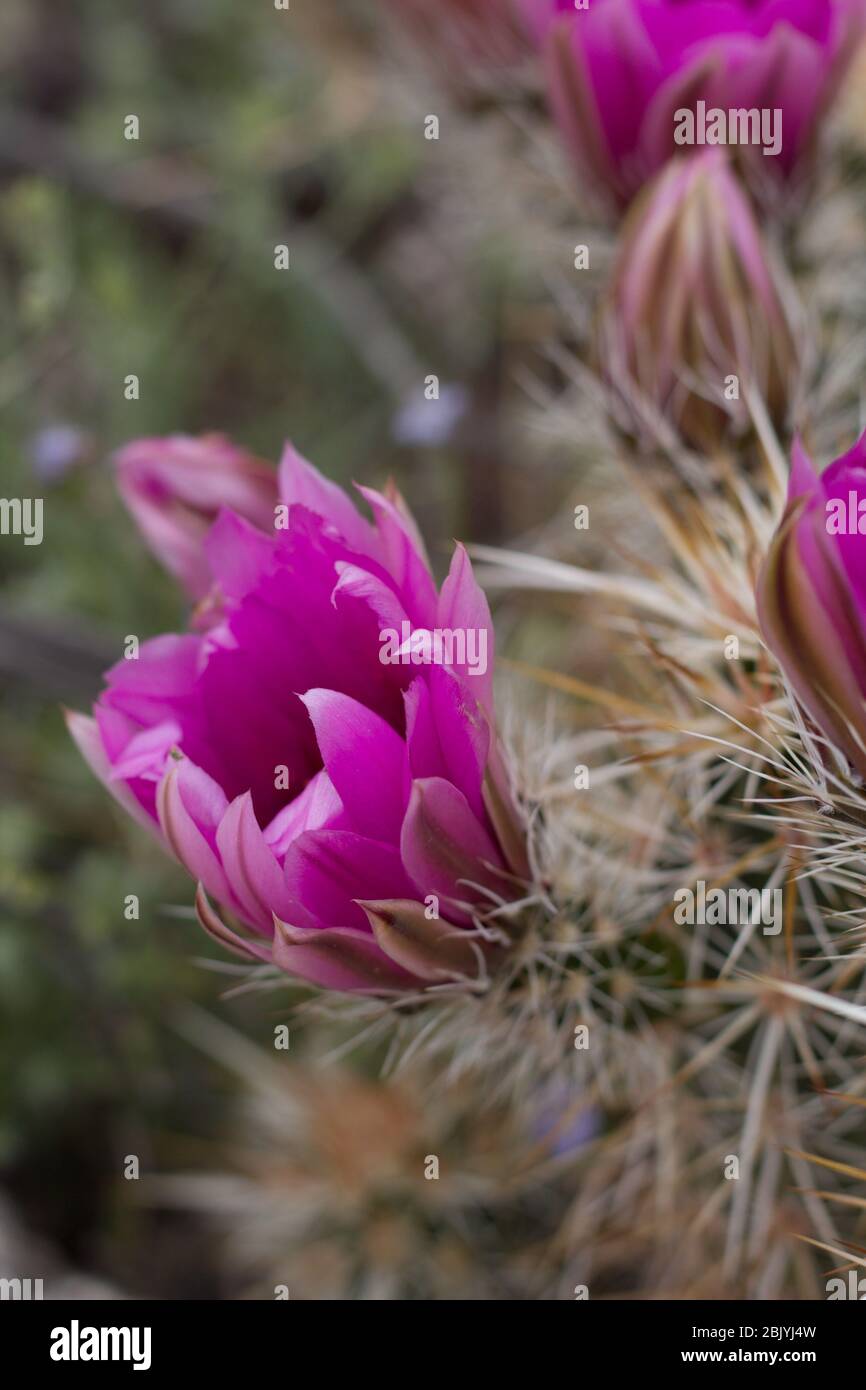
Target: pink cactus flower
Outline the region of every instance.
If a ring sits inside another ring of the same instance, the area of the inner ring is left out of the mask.
[[[766,188],[776,188],[800,172],[813,149],[816,130],[862,37],[866,10],[862,0],[594,0],[523,0],[525,17],[545,55],[551,107],[575,166],[612,202],[623,207],[689,136],[688,123],[677,120],[684,109],[695,116],[694,142],[719,143],[738,143],[743,162]],[[749,120],[740,126],[740,113],[758,112],[758,128]],[[711,115],[723,111],[724,123]],[[767,129],[759,129],[764,111]]]
[[[236,953],[327,988],[345,991],[407,991],[452,978],[483,975],[491,949],[490,911],[520,895],[527,870],[521,825],[496,744],[492,694],[493,636],[489,608],[460,545],[438,592],[415,524],[395,490],[359,489],[373,516],[365,520],[346,494],[287,446],[267,530],[225,505],[201,541],[194,573],[207,569],[209,600],[204,631],[156,637],[110,670],[92,717],[70,716],[71,731],[92,768],[129,812],[152,827],[198,883],[197,910],[204,928]],[[126,449],[180,459],[179,474],[206,444],[174,439]],[[208,507],[217,510],[219,477],[202,484]],[[246,930],[228,926],[209,901],[215,898]],[[176,552],[157,546],[173,569]]]
[[[795,447],[788,504],[760,574],[757,589],[758,608],[763,635],[813,722],[862,778],[866,777],[866,436],[818,477],[799,443]]]

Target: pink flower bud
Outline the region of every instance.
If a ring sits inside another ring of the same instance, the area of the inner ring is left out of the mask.
[[[203,550],[203,540],[221,507],[227,507],[262,530],[273,528],[277,491],[275,470],[216,434],[195,438],[182,435],[133,441],[119,451],[115,458],[120,492],[150,548],[195,600],[203,598],[210,584],[210,574]]]
[[[748,391],[758,391],[774,420],[782,417],[796,380],[797,356],[782,292],[782,271],[771,262],[748,200],[721,151],[705,151],[701,156],[673,160],[635,203],[627,216],[602,322],[600,349],[605,376],[638,420],[646,417],[646,405],[665,416],[689,443],[710,450],[731,429],[742,431],[749,425]]]

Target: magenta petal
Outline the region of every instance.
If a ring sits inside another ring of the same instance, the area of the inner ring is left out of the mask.
[[[848,506],[853,493],[857,512],[866,500],[866,434],[855,447],[830,466],[821,477],[820,483],[826,508],[826,501],[841,500]],[[866,534],[861,532],[859,519],[856,529],[852,528],[836,537],[839,553],[857,604],[861,624],[866,631]]]
[[[94,716],[103,748],[112,770],[122,758],[128,745],[141,731],[141,726],[125,714],[102,703],[94,705]],[[114,787],[125,786],[132,797],[153,823],[157,824],[156,803],[156,783],[148,777],[133,777],[125,779],[112,779]]]
[[[815,129],[815,118],[826,97],[825,84],[830,67],[815,42],[786,23],[781,23],[763,38],[730,45],[725,68],[707,88],[705,95],[709,104],[734,108],[782,110],[782,144],[777,155],[766,157],[755,152],[765,174],[790,173],[806,149]]]
[[[377,714],[350,697],[331,690],[313,689],[300,696],[310,715],[325,768],[344,805],[355,830],[372,838],[397,844],[408,799],[409,785],[407,752],[405,743],[389,724]]]
[[[418,902],[393,900],[384,902],[365,902],[361,904],[367,914],[377,943],[387,956],[417,977],[427,982],[440,982],[458,977],[476,979],[482,974],[484,962],[482,944],[477,936],[449,922],[428,917],[426,909]]]
[[[866,469],[866,432],[864,432],[852,448],[829,466],[822,476],[822,480],[825,484],[838,475],[844,474],[853,469],[861,470]]]
[[[335,567],[339,577],[332,593],[332,602],[338,607],[343,596],[359,600],[368,606],[375,616],[380,630],[393,629],[400,632],[408,616],[398,596],[392,587],[377,576],[357,566],[344,562],[338,562]]]
[[[838,485],[829,494],[825,488],[826,473],[819,480],[798,439],[794,448],[788,508],[800,507],[791,542],[798,556],[813,599],[823,607],[826,617],[822,640],[829,646],[831,639],[829,628],[835,629],[836,639],[842,644],[851,672],[862,690],[866,690],[866,661],[862,636],[863,620],[866,615],[866,602],[858,581],[861,577],[856,567],[863,564],[862,553],[863,539],[858,535],[829,537],[825,508],[827,496],[840,494]],[[851,612],[843,612],[838,597],[847,587],[850,591]],[[840,493],[847,500],[848,487],[844,487]],[[846,560],[853,557],[853,572]]]
[[[225,596],[238,601],[255,585],[273,560],[274,552],[274,536],[263,532],[231,511],[221,511],[205,539],[204,548],[211,574]]]
[[[202,649],[202,638],[192,635],[182,636],[166,635],[144,642],[140,647],[137,659],[120,659],[106,674],[108,689],[102,697],[104,703],[127,714],[142,723],[152,723],[162,719],[175,717],[177,700],[189,697],[198,671]]]
[[[322,769],[312,777],[303,792],[278,813],[264,831],[264,838],[278,860],[282,862],[291,843],[307,830],[328,829],[350,829],[349,819],[345,812],[343,805],[327,773]]]
[[[640,183],[645,182],[673,156],[681,151],[674,138],[676,112],[681,109],[694,109],[697,100],[705,97],[708,88],[718,76],[720,81],[724,80],[725,53],[723,48],[710,46],[708,50],[699,52],[689,61],[678,66],[657,89],[648,103],[642,119],[637,166],[640,170]],[[716,146],[692,152],[693,157],[705,157],[711,153],[723,160],[723,152]],[[687,168],[683,173],[688,177]]]
[[[498,849],[471,810],[465,796],[454,786],[440,777],[414,781],[401,838],[403,862],[422,899],[432,894],[446,898],[450,904],[484,903],[489,906],[490,898],[480,896],[474,885],[479,885],[501,896],[506,888],[506,878],[496,870],[503,865]],[[464,909],[449,907],[448,916],[461,923],[470,919]],[[368,898],[373,895],[358,893],[358,897]]]
[[[274,565],[228,615],[223,628],[209,636],[206,664],[196,683],[201,715],[195,728],[206,737],[212,756],[203,756],[185,737],[182,750],[220,782],[230,799],[250,789],[260,824],[268,824],[287,802],[287,793],[275,786],[278,766],[289,768],[291,796],[301,790],[321,765],[310,718],[295,694],[314,687],[338,690],[376,711],[396,728],[402,717],[401,687],[408,682],[406,670],[380,662],[379,621],[367,603],[345,592],[333,603],[335,580],[334,558],[354,555],[322,532],[323,522],[301,505],[292,509],[292,527],[279,537]]]
[[[202,708],[202,722],[215,755],[206,765],[231,799],[250,789],[260,821],[267,824],[287,801],[287,791],[278,787],[278,769],[287,768],[290,793],[303,786],[320,766],[312,729],[301,703],[292,692],[304,684],[304,662],[298,658],[288,631],[285,636],[286,649],[276,647],[281,627],[279,615],[249,599],[231,621],[238,646],[212,651],[199,683]],[[183,750],[195,759],[193,747],[184,742]]]
[[[118,764],[132,739],[143,730],[170,723],[180,726],[178,745],[191,761],[222,782],[223,767],[221,756],[215,750],[210,726],[202,708],[200,683],[208,651],[208,642],[200,636],[179,637],[171,635],[153,639],[142,644],[137,659],[121,660],[107,673],[107,685],[94,710],[111,761]],[[132,778],[129,785],[149,811],[153,803],[153,785],[144,778]],[[150,767],[150,776],[157,769]]]
[[[266,945],[260,942],[242,937],[227,926],[209,902],[203,885],[198,883],[195,901],[196,915],[202,927],[219,945],[246,960],[256,960],[270,964],[272,951],[270,942]]]
[[[788,492],[788,503],[802,496],[817,496],[820,491],[820,483],[813,464],[804,449],[801,441],[798,436],[794,442],[792,454],[792,461]]]
[[[427,569],[431,569],[429,559],[423,537],[413,515],[404,498],[392,480],[388,480],[383,495],[385,499],[393,508],[414,549],[425,565]]]
[[[593,89],[587,53],[564,21],[549,33],[545,46],[545,64],[550,107],[566,146],[579,174],[588,176],[608,201],[625,200],[624,180],[614,161]]]
[[[468,688],[490,715],[493,709],[493,668],[495,653],[495,639],[489,606],[485,595],[476,581],[469,558],[464,547],[458,544],[453,555],[448,575],[443,585],[439,599],[436,625],[440,628],[475,633],[476,655],[484,655],[483,668],[481,660],[477,660],[474,667],[468,664],[456,665],[453,669],[466,679]]]
[[[355,899],[401,898],[414,897],[414,890],[395,847],[377,842],[353,832],[335,831],[304,832],[288,849],[284,868],[286,888],[290,896],[302,910],[302,916],[295,910],[289,915],[299,925],[352,927],[369,932],[369,922]]]
[[[250,794],[246,793],[233,801],[223,816],[216,833],[216,841],[223,868],[235,898],[243,907],[246,921],[252,923],[266,935],[271,935],[273,914],[282,915],[290,908],[282,871],[256,820]]]
[[[403,991],[417,981],[406,971],[390,960],[380,949],[371,933],[343,928],[306,930],[278,920],[275,924],[273,963],[283,970],[320,987],[351,992]]]
[[[79,750],[94,774],[106,787],[119,804],[138,822],[153,833],[159,833],[156,820],[137,799],[126,785],[113,777],[113,767],[106,749],[100,729],[95,719],[77,712],[67,711],[65,715],[67,727]]]
[[[166,840],[180,861],[194,878],[202,882],[207,892],[243,915],[240,905],[231,890],[216,848],[216,830],[227,808],[226,799],[215,782],[185,758],[169,768],[158,790],[157,805],[160,825]]]
[[[326,478],[296,451],[291,444],[286,443],[279,468],[279,488],[282,501],[289,506],[300,505],[327,521],[348,543],[351,547],[363,555],[376,556],[379,548],[373,528],[359,513],[346,493],[336,484]]]
[[[125,781],[140,777],[153,781],[160,781],[165,771],[166,760],[181,739],[181,729],[177,722],[170,720],[139,731],[127,743],[122,754],[113,764],[112,779]]]
[[[454,783],[464,794],[474,814],[483,823],[486,819],[482,793],[482,787],[490,746],[490,730],[486,717],[468,689],[468,682],[463,682],[446,669],[433,666],[426,677],[417,677],[405,694],[408,749],[412,778],[442,777]]]
[[[433,627],[437,603],[436,587],[424,557],[419,552],[414,541],[413,530],[406,523],[397,505],[376,490],[359,486],[358,490],[372,508],[379,536],[383,562],[395,582],[404,607],[414,626]]]
[[[657,51],[645,27],[644,10],[635,0],[605,0],[604,4],[590,5],[587,13],[571,17],[571,30],[574,47],[582,46],[587,58],[595,100],[598,106],[608,146],[616,159],[626,158],[635,150],[638,130],[645,106],[661,77],[662,67]]]
[[[831,537],[825,532],[822,517],[803,516],[796,501],[781,522],[764,562],[757,584],[758,613],[763,637],[780,662],[803,705],[826,736],[834,743],[863,774],[866,764],[864,729],[864,691],[866,687],[866,648],[863,631]]]

